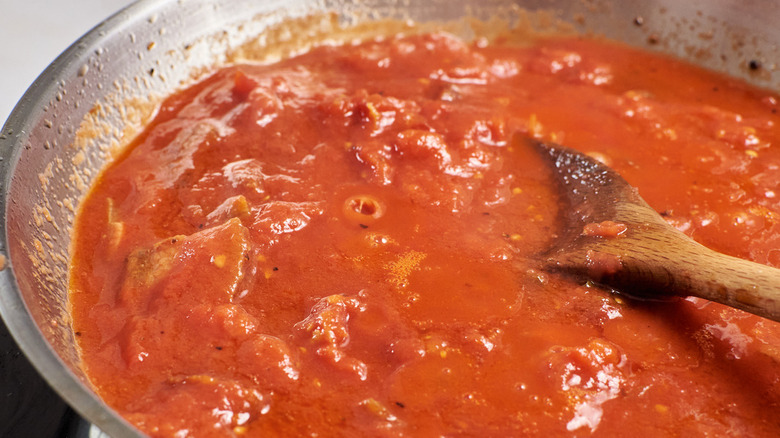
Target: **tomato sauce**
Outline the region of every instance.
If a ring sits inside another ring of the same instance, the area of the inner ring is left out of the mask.
[[[148,127],[103,174],[84,203],[77,222],[71,274],[73,325],[90,380],[105,401],[144,432],[154,436],[509,436],[560,434],[607,436],[778,436],[780,425],[780,324],[698,299],[658,302],[635,301],[588,282],[541,271],[535,257],[551,245],[566,212],[547,164],[533,150],[511,141],[516,133],[561,143],[588,153],[619,171],[669,223],[713,249],[780,268],[780,132],[777,125],[777,96],[675,60],[604,41],[582,38],[549,38],[524,47],[465,43],[447,34],[390,37],[341,47],[325,46],[273,65],[233,65],[166,99]],[[590,233],[620,239],[620,224],[595,224]]]

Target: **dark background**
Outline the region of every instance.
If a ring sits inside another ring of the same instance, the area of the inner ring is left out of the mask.
[[[61,437],[76,438],[84,427],[78,423],[84,423],[71,408],[54,392],[37,372],[19,349],[6,327],[0,319],[0,438],[38,438]]]

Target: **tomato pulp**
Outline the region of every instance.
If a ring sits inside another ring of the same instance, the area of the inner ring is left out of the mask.
[[[71,272],[73,325],[90,380],[106,402],[143,431],[154,436],[491,436],[561,434],[613,436],[626,434],[776,436],[780,429],[780,324],[697,299],[662,303],[632,301],[593,284],[540,271],[535,260],[560,230],[563,206],[547,165],[533,151],[511,141],[516,133],[557,142],[588,153],[616,169],[673,225],[712,249],[780,267],[780,154],[776,95],[674,60],[605,41],[582,38],[549,38],[521,48],[465,42],[446,34],[389,37],[346,46],[325,46],[271,65],[235,64],[166,99],[148,127],[100,177],[78,215]]]

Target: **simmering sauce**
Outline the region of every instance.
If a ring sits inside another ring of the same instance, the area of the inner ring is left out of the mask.
[[[145,433],[155,436],[505,436],[572,434],[578,436],[778,436],[780,432],[780,324],[698,299],[663,302],[636,302],[593,284],[539,270],[535,257],[551,245],[566,212],[547,164],[531,149],[512,141],[516,133],[561,143],[588,153],[619,171],[668,222],[712,249],[780,268],[780,133],[775,95],[677,61],[604,41],[579,38],[547,38],[521,48],[465,43],[447,34],[390,37],[341,47],[326,46],[272,65],[236,65],[221,70],[164,101],[152,123],[98,180],[78,216],[71,275],[73,325],[90,380],[106,402]],[[593,224],[591,233],[620,237],[622,223]]]

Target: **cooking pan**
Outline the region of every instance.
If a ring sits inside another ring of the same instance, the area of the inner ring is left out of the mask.
[[[114,437],[140,435],[96,396],[81,368],[69,317],[67,293],[70,234],[78,204],[98,172],[150,117],[159,99],[191,82],[211,66],[230,63],[232,51],[248,42],[271,49],[288,46],[302,35],[328,36],[328,26],[349,26],[373,20],[410,20],[416,22],[454,22],[469,17],[484,21],[498,16],[507,26],[595,34],[687,59],[702,66],[737,76],[763,87],[777,88],[780,78],[774,60],[780,59],[780,10],[770,2],[755,0],[661,0],[638,2],[586,0],[363,0],[141,0],[103,22],[60,55],[30,87],[0,132],[0,314],[24,353],[53,388],[84,417]],[[287,20],[328,13],[332,19],[313,19],[291,32],[267,32]],[[457,27],[469,38],[468,26]]]

